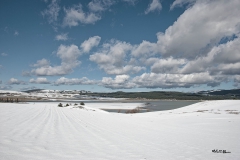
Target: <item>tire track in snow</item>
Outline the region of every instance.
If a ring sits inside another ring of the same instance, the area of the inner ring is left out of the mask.
[[[123,127],[123,130],[130,130],[134,127],[136,127],[136,124],[131,124],[131,121],[128,125],[127,124],[128,128],[126,128],[126,123],[122,122],[118,122],[120,121],[118,120],[112,123],[110,122],[110,124],[114,125],[114,127],[111,126],[111,127],[104,125],[105,126],[101,125],[107,122],[101,123],[101,119],[91,119],[91,121],[88,121],[84,122],[88,127],[91,134],[95,136],[99,139],[99,138],[105,141],[106,146],[107,146],[112,149],[112,147],[115,147],[117,152],[123,152],[123,154],[132,154],[134,153],[127,148],[131,148],[133,146],[145,146],[146,149],[158,152],[161,150],[159,148],[153,147],[154,141],[152,142],[146,141],[145,143],[141,143],[139,140],[134,137],[129,137],[132,135],[124,133],[126,134],[116,132],[116,131],[119,126],[119,124],[123,126],[120,127]],[[116,144],[120,144],[115,142],[119,140],[120,138],[122,142],[122,144],[125,142],[125,145],[116,145]],[[91,111],[89,111],[89,114],[84,114],[81,116],[90,116]],[[142,128],[139,124],[139,127],[134,129],[138,129],[142,131]],[[103,119],[106,119],[105,115],[106,116],[113,116],[110,114],[106,115],[105,114]],[[85,117],[87,118],[83,118],[83,121],[89,118]],[[112,135],[111,137],[107,137],[107,135]],[[113,123],[117,123],[116,122],[118,123],[115,126]],[[112,130],[109,130],[109,128],[113,128]],[[140,131],[137,133],[141,133]],[[93,112],[92,112],[93,114],[95,113]],[[73,115],[71,116],[76,116],[74,115]],[[110,118],[115,118],[113,117],[112,117]],[[96,133],[98,134],[93,134]]]

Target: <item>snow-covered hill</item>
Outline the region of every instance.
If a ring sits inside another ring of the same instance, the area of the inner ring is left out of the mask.
[[[172,160],[179,159],[218,159],[235,160],[240,159],[240,140],[239,136],[240,130],[240,101],[224,100],[226,101],[210,101],[202,102],[174,110],[134,114],[127,114],[109,113],[96,109],[88,107],[80,109],[79,107],[57,107],[57,105],[52,103],[30,103],[28,104],[0,103],[0,158],[6,160],[15,160],[54,159],[58,160],[97,159],[131,159],[147,159],[151,160],[164,159]],[[223,150],[230,153],[214,153],[212,150],[218,151]]]
[[[15,96],[22,97],[30,100],[33,99],[43,100],[45,99],[49,100],[54,99],[80,99],[82,98],[87,99],[91,99],[95,97],[89,97],[85,95],[81,95],[82,92],[88,92],[86,91],[67,90],[62,90],[64,91],[56,90],[35,90],[23,92],[14,91],[6,90],[0,90],[0,97],[4,97]]]

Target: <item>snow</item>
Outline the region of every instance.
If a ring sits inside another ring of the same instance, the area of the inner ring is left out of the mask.
[[[25,94],[22,92],[15,91],[9,90],[0,90],[0,93],[8,93],[21,94]]]
[[[93,103],[89,100],[81,100],[86,104],[83,106],[95,109],[126,109],[133,109],[137,107],[142,107],[145,105],[142,103],[129,103],[123,102],[125,103],[119,102],[112,102],[112,101],[97,103]],[[73,105],[73,107],[76,102],[79,106],[79,100],[64,100],[64,102],[59,101],[57,102],[50,102],[49,106],[50,105],[52,106],[56,106],[60,103],[62,103],[63,106],[66,106],[66,104]],[[30,104],[36,104],[47,105],[49,103],[43,102],[30,102]]]
[[[87,107],[88,106],[92,108],[107,109],[133,109],[137,107],[141,107],[145,104],[139,103],[125,103],[115,102],[117,103],[111,102],[113,103],[87,103]]]
[[[0,158],[6,160],[13,160],[54,159],[58,160],[93,159],[98,159],[102,160],[109,159],[170,159],[184,159],[219,159],[217,160],[228,159],[235,160],[240,159],[240,140],[239,136],[240,130],[240,101],[236,100],[223,100],[221,101],[207,101],[201,102],[188,106],[173,110],[144,113],[134,114],[127,114],[109,113],[90,106],[86,106],[82,109],[73,106],[65,107],[58,107],[53,103],[21,103],[17,104],[11,103],[0,103]],[[232,153],[212,153],[213,149],[224,150]],[[122,107],[126,104],[122,102]],[[98,105],[106,105],[101,103]]]

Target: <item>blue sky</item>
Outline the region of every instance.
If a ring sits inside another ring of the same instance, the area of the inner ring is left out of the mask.
[[[99,92],[124,91],[155,91],[159,90],[186,91],[193,91],[217,89],[231,89],[240,87],[240,18],[240,0],[224,0],[87,0],[81,1],[73,0],[69,1],[63,0],[26,0],[22,1],[8,0],[0,0],[0,90],[23,90],[39,88],[45,89],[70,90],[86,90]]]

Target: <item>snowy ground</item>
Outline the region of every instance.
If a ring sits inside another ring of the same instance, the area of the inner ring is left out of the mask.
[[[125,103],[119,102],[113,102],[113,101],[97,103],[88,103],[87,101],[83,101],[86,105],[85,107],[95,108],[102,109],[133,109],[137,107],[142,107],[145,105],[142,103],[131,103],[123,102]],[[66,100],[63,102],[50,102],[50,104],[45,102],[30,102],[30,104],[34,104],[42,106],[43,105],[58,106],[59,103],[62,103],[64,107],[65,106],[67,105],[65,104],[68,104],[72,106],[76,103],[75,101],[69,102],[71,101],[67,102]],[[80,103],[78,103],[79,106]],[[79,100],[77,101],[79,102]]]
[[[173,110],[146,113],[132,114],[122,114],[105,112],[98,109],[87,106],[83,109],[71,107],[59,107],[55,104],[49,103],[32,103],[26,104],[0,103],[0,159],[9,160],[7,159],[15,160],[54,159],[59,160],[64,159],[99,159],[103,160],[108,159],[148,159],[152,160],[159,159],[184,159],[228,159],[235,160],[240,159],[240,154],[239,150],[240,146],[240,101],[234,101],[226,100],[224,101],[207,101],[198,103],[185,107]],[[214,150],[225,150],[232,153],[213,153]]]

